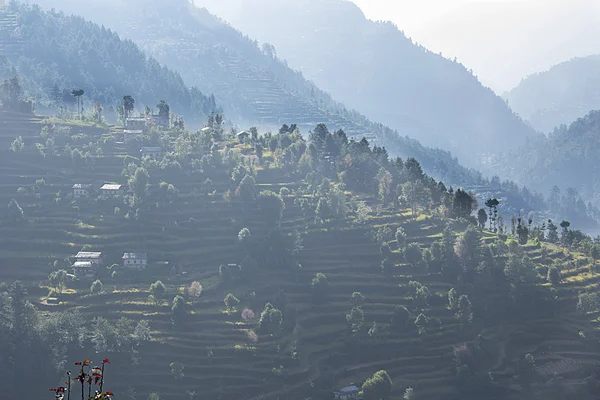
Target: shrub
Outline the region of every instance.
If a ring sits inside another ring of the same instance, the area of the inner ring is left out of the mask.
[[[102,292],[103,290],[103,285],[101,281],[99,280],[95,280],[92,284],[90,288],[90,292],[93,294],[97,294]]]
[[[224,301],[224,303],[228,310],[231,311],[240,303],[239,299],[232,294],[233,293],[229,293],[225,296]]]

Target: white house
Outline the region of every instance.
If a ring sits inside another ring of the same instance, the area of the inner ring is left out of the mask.
[[[250,136],[250,134],[246,131],[242,131],[237,134],[238,141],[241,143],[244,143]]]
[[[160,160],[162,157],[162,148],[160,147],[142,147],[141,150],[141,154],[142,158],[147,157],[154,160]]]
[[[101,252],[89,252],[81,251],[83,252],[78,252],[74,257],[76,261],[85,262],[89,262],[95,264],[96,266],[100,265],[103,261],[103,256]]]
[[[102,252],[80,252],[74,257],[75,261],[71,268],[74,275],[81,279],[92,278],[96,276],[97,270],[99,266],[103,261]]]
[[[74,198],[78,199],[81,198],[89,197],[91,188],[93,186],[90,184],[76,184],[71,188],[73,188],[73,192]]]
[[[107,196],[112,196],[123,195],[124,191],[122,185],[116,184],[105,184],[101,187],[100,191],[102,195]]]
[[[126,119],[126,121],[125,126],[126,130],[135,131],[144,131],[146,128],[147,123],[148,119],[145,117],[130,117]]]
[[[145,269],[147,266],[147,259],[148,261],[147,253],[124,253],[123,258],[122,256],[123,262],[123,266],[127,268],[141,269]]]
[[[72,271],[74,275],[80,279],[90,279],[95,277],[97,272],[97,265],[91,262],[85,261],[76,261],[72,266]]]
[[[360,399],[359,392],[360,394],[360,389],[356,386],[352,385],[354,386],[350,386],[342,388],[339,392],[334,392],[334,396],[336,400],[356,400]]]

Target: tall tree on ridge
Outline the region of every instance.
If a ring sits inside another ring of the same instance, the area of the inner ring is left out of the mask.
[[[71,93],[74,98],[75,96],[75,98],[77,102],[77,110],[79,117],[79,119],[82,119],[83,108],[82,101],[82,97],[85,93],[86,92],[82,89],[74,89]]]

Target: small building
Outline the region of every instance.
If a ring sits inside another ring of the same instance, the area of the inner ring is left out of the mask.
[[[100,189],[101,194],[104,196],[116,196],[123,195],[124,191],[122,185],[118,184],[104,184]]]
[[[76,261],[85,262],[89,262],[96,265],[97,266],[103,263],[103,256],[101,252],[87,252],[81,251],[83,252],[78,252],[74,257]]]
[[[46,300],[46,304],[49,305],[59,305],[60,302],[59,302],[58,298],[54,297],[48,297]]]
[[[89,279],[95,277],[99,266],[103,262],[102,252],[80,252],[74,257],[75,261],[71,267],[73,274],[77,277],[81,279]]]
[[[72,186],[74,198],[76,199],[89,197],[90,195],[91,190],[92,186],[91,184],[76,184]]]
[[[334,396],[336,400],[359,400],[360,398],[359,394],[361,389],[354,385],[351,386],[348,386],[341,389],[337,392],[334,392]]]
[[[123,265],[125,268],[142,269],[146,269],[147,265],[148,258],[147,253],[124,253],[123,258],[122,256],[123,261]]]
[[[72,271],[75,276],[80,279],[91,279],[95,277],[97,272],[97,265],[91,262],[87,261],[76,261],[72,266]]]
[[[158,160],[162,158],[162,148],[160,147],[142,147],[140,153],[141,151],[141,156],[142,158],[147,157],[154,160]]]
[[[244,143],[250,136],[250,134],[246,131],[242,131],[237,134],[238,141],[241,143]]]
[[[149,118],[150,122],[154,125],[162,129],[170,129],[170,119],[169,115],[155,114],[153,114],[149,116]]]
[[[142,132],[146,130],[147,122],[147,118],[145,117],[131,117],[126,119],[125,125],[125,129],[131,131],[142,131]]]

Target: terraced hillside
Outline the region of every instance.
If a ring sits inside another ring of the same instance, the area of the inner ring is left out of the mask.
[[[151,178],[150,197],[145,206],[125,218],[128,207],[122,200],[74,200],[69,196],[73,183],[128,183],[122,172],[131,145],[117,142],[92,161],[81,164],[69,157],[38,154],[30,141],[22,153],[3,151],[0,160],[0,205],[16,199],[24,211],[24,220],[16,224],[5,218],[0,226],[0,281],[23,280],[36,304],[47,313],[74,308],[90,318],[101,316],[114,320],[125,316],[135,321],[144,319],[150,322],[153,340],[133,356],[140,361],[131,368],[128,354],[107,354],[118,372],[112,380],[115,390],[123,395],[134,387],[140,399],[155,391],[167,399],[188,399],[190,390],[209,398],[277,399],[328,398],[333,390],[351,383],[360,384],[377,370],[386,369],[394,383],[391,398],[399,398],[410,385],[424,399],[487,398],[519,399],[528,394],[543,396],[546,390],[571,390],[589,399],[585,379],[599,368],[600,358],[596,334],[598,312],[579,314],[574,312],[580,291],[597,291],[598,275],[589,274],[590,261],[579,253],[544,244],[512,245],[508,257],[527,253],[539,270],[534,286],[500,279],[491,281],[483,272],[473,282],[466,276],[458,280],[436,270],[434,257],[427,266],[400,256],[399,250],[412,242],[427,250],[448,236],[443,232],[448,222],[457,235],[468,225],[423,211],[413,220],[410,210],[378,200],[361,190],[345,191],[346,202],[363,201],[372,208],[363,221],[352,211],[348,219],[319,222],[298,201],[312,197],[305,189],[310,182],[278,165],[269,150],[262,155],[274,165],[256,167],[256,189],[282,192],[286,207],[281,222],[281,238],[302,237],[292,263],[287,255],[279,255],[282,261],[263,261],[252,268],[245,262],[229,281],[221,278],[218,266],[242,262],[245,251],[237,238],[241,228],[249,228],[256,246],[280,241],[265,224],[264,208],[231,196],[232,178],[228,168],[167,175],[180,194],[168,204],[152,193],[157,182]],[[52,262],[64,260],[83,249],[104,251],[107,266],[119,262],[123,252],[149,252],[151,267],[141,273],[100,271],[104,292],[91,296],[88,281],[70,282],[58,306],[45,305]],[[472,300],[473,323],[462,323],[448,307],[448,293],[453,287]],[[257,330],[258,317],[267,301],[283,310],[283,323],[273,334]],[[351,296],[355,291],[363,294],[364,325],[352,334],[346,318],[353,305]],[[187,315],[181,326],[172,325],[170,299],[176,294],[185,295]],[[253,157],[252,146],[231,141],[217,143],[224,148],[223,161],[238,153],[249,160]],[[540,277],[551,263],[561,263],[563,281],[551,291]],[[163,301],[149,301],[149,284],[159,279],[166,283],[168,294]],[[536,381],[524,381],[523,357],[529,353],[536,359]],[[325,274],[329,287],[323,299],[309,287],[317,273]],[[204,288],[201,298],[193,302],[184,289],[193,281],[200,281]],[[407,323],[391,323],[395,308],[405,305],[411,314]],[[383,276],[381,239],[390,245],[388,270]],[[235,310],[226,310],[222,299],[231,292],[241,301]],[[415,294],[411,280],[429,288],[424,305]],[[402,226],[408,240],[403,246],[388,235]],[[177,380],[170,372],[173,361],[184,365],[184,376]],[[429,321],[420,333],[413,322],[422,312]],[[461,346],[466,344],[473,357],[458,363]],[[482,241],[502,247],[495,234],[483,233]],[[81,142],[73,127],[73,146],[95,136],[91,130]],[[14,137],[14,132],[0,131],[4,144]],[[241,318],[243,309],[253,309],[256,317]],[[208,175],[214,192],[201,190]],[[26,138],[36,141],[31,127]],[[274,243],[263,251],[271,253]]]

